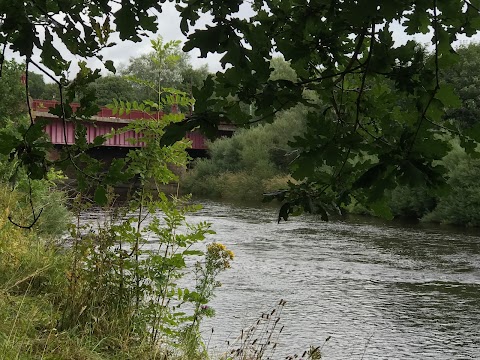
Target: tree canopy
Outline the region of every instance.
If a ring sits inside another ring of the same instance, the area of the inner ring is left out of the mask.
[[[168,88],[174,88],[189,93],[191,90],[192,86],[201,86],[208,73],[208,68],[205,66],[195,70],[190,63],[189,55],[181,49],[181,41],[171,41],[165,42],[159,37],[151,41],[153,50],[146,54],[136,57],[132,57],[127,66],[120,72],[127,80],[130,78],[147,82],[152,82],[161,87]],[[137,86],[134,88],[137,100],[151,99],[154,94],[150,91],[148,87],[143,87],[137,82]]]
[[[471,44],[468,46],[463,46],[457,49],[458,61],[452,66],[442,69],[441,77],[444,82],[452,85],[462,102],[462,106],[447,111],[446,118],[455,120],[458,124],[460,128],[471,127],[478,123],[480,119],[480,46],[479,44]]]
[[[448,144],[435,135],[457,129],[443,118],[445,110],[461,104],[452,87],[441,83],[440,69],[454,65],[458,58],[451,44],[461,35],[473,36],[479,27],[478,7],[471,1],[355,1],[335,2],[320,0],[307,2],[293,1],[253,1],[253,16],[242,19],[236,14],[242,2],[218,4],[218,8],[212,9],[207,1],[189,1],[182,9],[182,30],[186,32],[195,24],[195,13],[212,11],[214,24],[189,36],[185,49],[199,48],[204,56],[209,52],[225,52],[221,63],[229,66],[210,87],[211,91],[223,96],[223,100],[203,109],[230,119],[250,120],[240,113],[240,108],[225,95],[236,95],[243,102],[255,104],[257,119],[268,118],[279,110],[303,103],[311,108],[306,135],[297,139],[292,146],[299,150],[297,159],[292,164],[293,176],[301,183],[288,191],[272,194],[286,202],[281,213],[285,219],[298,206],[320,213],[326,218],[338,204],[351,202],[352,198],[370,205],[377,214],[389,216],[384,199],[385,190],[402,183],[412,185],[442,183],[444,169],[433,162],[448,152]],[[297,73],[295,81],[276,81],[269,78],[268,58],[279,51]],[[392,27],[402,24],[406,35],[432,33],[431,55],[411,40],[401,45],[395,43]],[[314,92],[320,101],[314,105],[304,97],[305,89]],[[478,139],[477,133],[464,134]],[[208,92],[204,91],[199,95],[208,96]]]
[[[3,63],[2,76],[0,84],[0,126],[4,126],[6,120],[15,118],[22,114],[26,114],[26,106],[24,101],[21,100],[25,98],[25,90],[21,81],[24,69],[23,65],[13,61],[6,61]]]
[[[223,1],[188,0],[176,2],[181,18],[181,29],[189,38],[183,50],[200,49],[202,57],[213,51],[224,55],[221,60],[226,69],[205,80],[202,89],[192,89],[196,102],[195,113],[181,124],[176,124],[165,134],[164,141],[172,141],[198,125],[207,132],[225,121],[243,125],[273,118],[276,112],[302,103],[310,108],[306,134],[291,145],[298,149],[298,155],[292,166],[293,175],[301,184],[276,194],[285,203],[281,212],[284,219],[299,206],[326,216],[340,203],[349,202],[353,198],[371,205],[375,212],[387,216],[382,198],[384,191],[398,183],[433,183],[442,179],[443,169],[432,162],[445,154],[449,148],[439,135],[458,129],[443,117],[445,110],[461,105],[451,86],[441,84],[440,69],[454,65],[458,58],[451,44],[462,34],[472,36],[480,29],[479,0],[421,0],[399,1],[359,0],[345,1],[317,0]],[[163,3],[151,0],[110,2],[106,0],[66,0],[61,2],[46,0],[23,2],[3,2],[0,6],[2,17],[0,41],[26,58],[26,65],[47,68],[60,77],[69,66],[53,41],[57,37],[71,53],[83,57],[99,56],[99,50],[111,45],[110,34],[116,31],[122,40],[138,41],[143,32],[157,30],[156,17],[149,9],[160,11]],[[395,42],[392,29],[400,24],[407,36],[432,33],[431,55],[411,40],[402,45]],[[79,75],[69,84],[65,76],[57,83],[61,87],[67,84],[65,102],[74,98],[69,93],[98,77],[100,72],[88,70],[83,63]],[[288,80],[271,78],[270,58],[281,53],[296,73],[296,78]],[[462,145],[471,153],[476,146],[477,133],[473,130],[462,133]],[[193,27],[203,13],[211,15],[212,24],[195,31]],[[91,94],[86,92],[79,114],[90,115]],[[32,62],[33,49],[40,49],[42,65]],[[251,116],[240,103],[255,105],[255,115]],[[246,18],[239,9],[249,7]],[[113,70],[112,61],[105,61],[105,66]]]

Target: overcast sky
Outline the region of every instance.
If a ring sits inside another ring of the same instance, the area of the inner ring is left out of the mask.
[[[163,12],[158,15],[158,33],[145,38],[142,42],[136,43],[128,41],[120,41],[116,36],[111,39],[118,44],[110,48],[105,49],[102,53],[104,56],[104,60],[113,60],[117,67],[122,64],[127,64],[129,59],[133,57],[137,57],[151,51],[150,39],[160,35],[163,37],[164,41],[177,40],[181,40],[184,44],[186,37],[180,32],[180,18],[178,13],[175,8],[175,4],[169,3],[163,4]],[[190,53],[192,67],[196,68],[206,64],[211,72],[215,72],[221,70],[221,66],[219,62],[221,54],[211,54],[206,58],[200,58],[200,52],[195,50]],[[394,38],[397,45],[403,44],[408,40],[413,38],[405,35],[400,24],[391,28],[394,32]],[[431,34],[415,36],[415,38],[418,42],[429,45],[431,44]],[[196,28],[202,28],[209,23],[209,18],[203,15],[198,22]],[[87,61],[90,66],[94,68],[102,68],[101,63],[97,60],[91,59]],[[241,16],[248,16],[252,13],[246,6],[242,6],[240,13]],[[67,60],[71,60],[74,65],[82,58],[67,57]],[[7,58],[12,57],[20,61],[21,59],[11,52],[7,52]],[[74,75],[78,67],[72,66],[71,74]],[[467,42],[470,40],[464,37],[457,45],[462,42]],[[479,37],[475,36],[473,40],[478,41]],[[33,60],[40,61],[38,56]],[[60,45],[58,50],[62,51]]]
[[[131,57],[137,57],[148,52],[152,51],[150,42],[150,38],[154,38],[158,35],[162,36],[165,42],[172,40],[181,40],[184,44],[187,39],[180,30],[180,18],[179,14],[175,8],[175,4],[169,3],[164,3],[162,13],[158,14],[158,30],[157,34],[151,34],[151,37],[145,38],[141,43],[135,43],[128,41],[122,42],[118,40],[116,46],[106,49],[103,53],[106,59],[112,59],[117,66],[122,63],[126,64]],[[217,54],[213,54],[206,58],[200,58],[200,53],[198,50],[190,51],[191,62],[192,66],[196,68],[201,66],[207,64],[211,72],[215,72],[222,69],[219,62],[221,55]],[[209,21],[208,16],[203,16],[196,25],[196,28],[203,28]]]
[[[158,31],[156,34],[152,33],[140,42],[121,41],[117,34],[112,34],[110,40],[117,44],[112,47],[104,49],[101,53],[104,57],[104,60],[113,60],[117,67],[123,64],[127,64],[130,58],[139,56],[152,51],[150,39],[155,38],[159,35],[162,36],[165,42],[172,40],[181,40],[183,44],[187,39],[180,30],[180,19],[179,14],[175,8],[175,4],[169,3],[164,3],[162,13],[157,14],[158,18]],[[211,72],[215,72],[221,70],[220,59],[222,55],[216,54],[212,54],[205,58],[200,58],[200,53],[198,50],[190,51],[191,62],[192,66],[196,68],[206,64]],[[60,52],[65,55],[65,60],[72,61],[71,72],[73,77],[78,69],[77,62],[85,59],[78,57],[71,56],[62,43],[54,42]],[[98,59],[87,59],[88,65],[93,68],[104,68]],[[196,28],[203,28],[209,21],[209,16],[202,16],[197,23]],[[20,62],[25,60],[11,51],[7,50],[6,55],[7,60],[12,58]],[[35,62],[40,63],[40,59],[38,51],[32,56]],[[32,71],[38,72],[34,67]]]

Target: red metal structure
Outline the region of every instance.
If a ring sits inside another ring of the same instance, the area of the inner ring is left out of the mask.
[[[63,120],[49,113],[49,107],[54,107],[60,102],[53,100],[41,100],[37,99],[32,101],[31,106],[34,118],[42,118],[50,120],[45,130],[54,145],[70,145],[74,143],[75,139],[75,131],[74,124],[70,122],[66,122],[66,129],[65,129]],[[152,115],[146,113],[141,111],[132,110],[128,114],[114,115],[111,109],[102,107],[99,113],[91,118],[91,122],[85,122],[87,133],[87,142],[92,143],[95,137],[111,133],[112,129],[116,130],[125,126],[132,121],[139,119],[152,118]],[[132,131],[129,131],[121,134],[117,134],[107,140],[102,146],[119,147],[139,147],[143,145],[142,143],[132,143],[129,139],[137,139],[142,136]],[[192,150],[205,150],[207,147],[203,135],[198,132],[188,132],[185,137],[192,141]],[[228,132],[233,133],[234,128],[230,126],[223,126],[222,132]],[[71,104],[73,112],[80,106],[77,104]]]

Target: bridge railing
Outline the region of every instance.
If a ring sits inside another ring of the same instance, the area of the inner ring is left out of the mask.
[[[118,114],[113,114],[113,110],[106,107],[101,107],[99,111],[96,116],[100,118],[112,118],[130,120],[142,119],[149,118],[161,118],[163,115],[163,113],[157,114],[150,114],[146,112],[137,110],[132,110],[128,113]],[[31,104],[33,110],[37,112],[42,112],[49,113],[49,108],[54,107],[59,104],[59,101],[54,100],[50,100],[34,99]],[[71,108],[74,112],[80,107],[80,103],[70,103]]]
[[[36,99],[31,102],[32,111],[34,109],[36,117],[45,117],[51,120],[45,129],[53,144],[62,145],[70,145],[74,143],[75,139],[75,125],[69,122],[65,125],[61,120],[49,113],[49,108],[54,107],[59,104],[60,101]],[[87,132],[86,136],[89,143],[93,142],[96,136],[108,134],[111,130],[120,128],[130,121],[145,118],[152,118],[152,115],[145,112],[133,110],[128,114],[114,115],[111,109],[106,107],[102,107],[95,117],[91,119],[96,121],[94,126],[90,123],[86,124]],[[137,138],[141,136],[133,131],[115,135],[105,141],[104,146],[131,147],[143,146],[143,143],[132,144],[128,139]],[[192,141],[192,149],[199,149],[204,150],[207,148],[204,136],[197,131],[186,133],[185,137]],[[77,103],[71,103],[72,110],[76,111],[80,105]]]

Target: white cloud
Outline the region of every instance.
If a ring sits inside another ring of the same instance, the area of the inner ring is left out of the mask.
[[[142,55],[151,51],[150,39],[155,38],[159,35],[166,41],[175,40],[181,40],[183,44],[188,39],[181,33],[180,26],[180,18],[174,4],[170,3],[163,4],[163,11],[156,14],[158,18],[158,30],[156,34],[151,33],[146,36],[142,37],[142,41],[138,42],[126,41],[121,41],[117,34],[113,34],[110,40],[117,44],[105,49],[101,52],[105,60],[112,60],[117,67],[123,64],[127,64],[130,58]],[[85,59],[91,68],[101,68],[103,73],[107,73],[100,61],[95,58],[83,59],[77,56],[72,56],[63,44],[57,40],[54,44],[67,61],[71,61],[70,76],[73,76],[78,70],[77,62]],[[222,55],[216,54],[211,54],[204,58],[200,58],[200,51],[196,50],[190,51],[191,63],[194,68],[200,67],[206,64],[211,72],[215,72],[221,70],[220,59]],[[7,59],[14,59],[20,63],[25,60],[8,48],[5,54]],[[209,17],[205,15],[198,21],[196,28],[201,28],[209,23]],[[32,58],[35,62],[40,63],[39,51],[37,50]],[[31,71],[40,72],[32,67]]]
[[[158,30],[157,34],[150,34],[144,38],[141,42],[136,43],[129,41],[120,41],[117,35],[112,35],[112,39],[117,45],[103,50],[102,53],[104,60],[113,60],[116,66],[123,64],[127,64],[130,58],[137,57],[150,51],[151,50],[150,39],[160,35],[167,41],[174,40],[181,40],[183,44],[188,39],[180,32],[180,18],[174,4],[166,2],[163,6],[163,11],[157,15],[158,19]],[[200,58],[200,52],[195,49],[190,52],[192,67],[199,67],[205,64],[208,65],[210,71],[214,72],[222,70],[220,63],[221,54],[210,54],[205,58]],[[397,45],[402,44],[411,39],[414,39],[432,49],[431,44],[432,34],[421,34],[413,37],[405,34],[404,30],[400,24],[394,24],[392,27],[394,39]],[[61,43],[57,40],[56,45],[60,51],[64,54],[66,59],[72,61],[70,73],[72,77],[77,72],[78,68],[76,64],[81,58],[72,56]],[[211,23],[209,16],[204,14],[197,23],[195,29],[204,28],[207,24]],[[252,12],[248,4],[243,4],[238,15],[244,18],[252,15]],[[96,59],[87,59],[87,62],[90,67],[103,69],[101,62]],[[476,36],[471,39],[462,36],[456,43],[456,45],[470,41],[478,41],[480,37]],[[7,51],[6,58],[13,58],[19,61],[23,60],[19,56],[11,51]],[[35,61],[40,62],[38,51],[33,58]],[[106,69],[102,71],[106,74]]]

